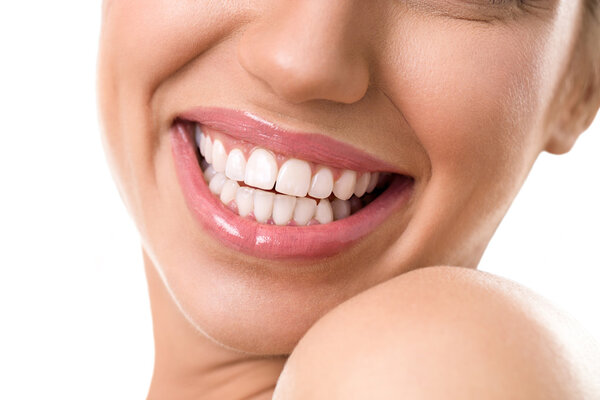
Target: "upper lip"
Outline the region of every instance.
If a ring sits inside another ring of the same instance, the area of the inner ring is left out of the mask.
[[[360,171],[372,171],[397,173],[406,175],[406,173],[394,166],[348,144],[319,133],[294,132],[280,127],[248,112],[221,108],[195,107],[178,115],[178,119],[194,122],[211,128],[233,137],[274,151],[284,155],[334,167]]]

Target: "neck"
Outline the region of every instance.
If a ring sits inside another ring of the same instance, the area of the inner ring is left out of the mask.
[[[170,295],[149,258],[145,254],[144,258],[152,311],[155,346],[155,360],[154,371],[147,400],[170,399],[176,400],[191,399],[270,399],[277,380],[285,362],[285,357],[272,357],[249,355],[224,348],[202,334],[192,326],[182,314]]]

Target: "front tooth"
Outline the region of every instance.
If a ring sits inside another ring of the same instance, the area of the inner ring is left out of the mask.
[[[223,145],[220,140],[215,140],[212,147],[212,162],[213,166],[217,172],[225,172],[225,167],[227,160],[227,154]]]
[[[326,199],[321,199],[316,207],[315,218],[319,223],[324,224],[329,223],[333,221],[333,211],[330,202]]]
[[[246,161],[244,156],[241,150],[237,149],[233,149],[229,154],[226,165],[225,172],[226,175],[229,179],[239,181],[243,181],[245,177]]]
[[[253,208],[254,216],[257,222],[264,223],[268,221],[272,214],[274,200],[275,194],[271,192],[266,192],[262,190],[254,190],[254,199],[253,197],[254,204]]]
[[[235,199],[237,192],[239,188],[239,184],[235,181],[233,181],[228,179],[222,188],[220,195],[221,202],[227,205]]]
[[[212,163],[212,159],[213,145],[211,138],[207,136],[205,140],[204,152],[204,156],[206,160],[208,163]]]
[[[345,170],[338,179],[335,183],[333,188],[333,192],[336,197],[342,200],[347,200],[351,197],[354,192],[356,183],[356,171]]]
[[[211,182],[212,179],[217,173],[214,169],[212,165],[208,165],[204,171],[203,174],[206,181],[207,182]]]
[[[275,190],[278,192],[292,196],[303,197],[307,195],[311,181],[311,168],[308,162],[296,159],[288,159],[281,167],[277,179]]]
[[[333,212],[334,219],[339,220],[345,218],[349,216],[351,212],[351,204],[349,200],[345,200],[335,199],[331,204]]]
[[[209,186],[209,188],[212,193],[216,195],[220,195],[221,191],[227,180],[227,179],[224,174],[220,173],[216,173],[210,181]]]
[[[369,184],[371,175],[369,172],[366,172],[361,175],[361,177],[357,180],[355,188],[354,193],[355,196],[360,197],[364,195]]]
[[[296,198],[297,197],[279,194],[275,196],[272,215],[273,217],[273,221],[278,225],[287,225],[291,220],[294,212],[294,208],[296,203]]]
[[[273,189],[277,176],[277,164],[273,155],[267,150],[259,148],[253,151],[247,162],[244,181],[248,185],[267,190]]]
[[[372,172],[368,186],[366,190],[367,193],[370,193],[375,189],[379,179],[379,173],[377,172],[373,173]]]
[[[201,155],[204,156],[205,138],[205,136],[202,131],[199,125],[195,125],[195,135],[196,143],[199,149]]]
[[[330,169],[326,168],[321,168],[313,177],[311,183],[309,195],[314,198],[322,199],[326,198],[330,196],[333,189],[333,175]]]
[[[317,205],[316,200],[304,197],[302,198],[298,198],[296,202],[293,218],[295,222],[299,225],[306,225],[314,217]]]
[[[251,188],[247,187],[240,187],[237,191],[235,199],[237,206],[238,210],[238,214],[243,217],[247,216],[253,211],[254,203],[253,199],[255,190]]]

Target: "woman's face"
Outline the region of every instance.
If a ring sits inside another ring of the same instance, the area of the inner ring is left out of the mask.
[[[203,1],[123,0],[105,2],[99,69],[100,103],[107,152],[119,189],[140,230],[147,259],[157,269],[183,314],[197,329],[226,346],[253,353],[286,354],[319,316],[356,293],[411,269],[442,264],[474,267],[536,157],[550,139],[544,131],[545,114],[571,53],[581,2],[554,0],[497,1],[485,0],[419,0],[329,1],[313,0]],[[211,169],[229,169],[225,158],[197,155],[195,139],[196,125],[211,142],[221,141],[226,155],[241,154],[247,164],[231,162],[230,182],[204,183],[200,160],[211,161]],[[378,171],[395,173],[369,196],[360,196],[360,176],[375,176]],[[301,205],[313,218],[310,226],[284,226]],[[320,200],[332,187],[336,222],[327,222],[332,215],[327,200]],[[333,187],[326,171],[317,179],[319,170],[332,171]],[[242,186],[247,188],[245,200],[237,197]],[[351,191],[358,191],[348,203],[342,201]],[[226,186],[225,207],[218,199]],[[275,191],[296,196],[273,197]],[[240,218],[244,206],[253,213]],[[343,218],[351,206],[354,215]]]

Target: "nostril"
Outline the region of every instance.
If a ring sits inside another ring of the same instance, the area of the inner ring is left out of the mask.
[[[356,103],[364,97],[368,89],[370,80],[368,68],[340,60],[311,60],[308,56],[295,63],[290,62],[288,57],[281,56],[278,65],[278,76],[271,79],[271,88],[278,95],[293,103],[300,103],[312,100],[326,100],[346,104]],[[344,63],[343,67],[332,65],[332,61],[336,63]]]

